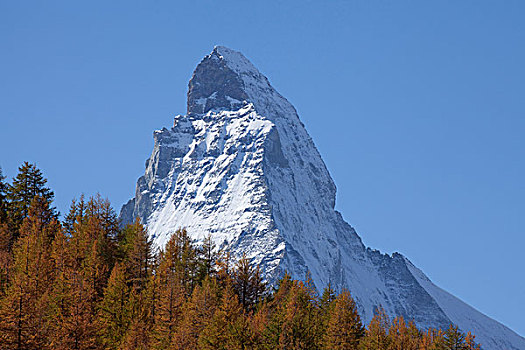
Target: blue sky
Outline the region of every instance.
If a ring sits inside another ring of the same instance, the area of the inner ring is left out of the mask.
[[[99,192],[108,197],[117,209],[134,194],[135,183],[152,148],[152,131],[172,124],[172,116],[184,113],[187,83],[196,64],[218,43],[242,51],[296,107],[338,186],[337,207],[360,234],[365,244],[389,253],[399,250],[426,272],[432,281],[525,336],[525,286],[524,271],[525,177],[525,3],[521,1],[360,1],[115,1],[111,2],[0,1],[0,165],[10,178],[24,160],[35,162],[44,172],[56,194],[57,207],[64,213],[73,197]]]

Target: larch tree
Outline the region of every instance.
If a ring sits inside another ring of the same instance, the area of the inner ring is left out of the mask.
[[[117,349],[120,345],[124,336],[128,330],[132,320],[129,300],[130,294],[130,288],[127,283],[126,268],[119,263],[116,263],[111,273],[107,286],[104,291],[104,297],[99,304],[98,319],[98,326],[100,330],[99,334],[103,345],[107,349]]]
[[[55,267],[51,258],[51,246],[53,239],[61,227],[55,217],[54,212],[45,198],[35,196],[20,229],[20,237],[13,249],[14,257],[11,281],[0,308],[0,347],[17,349],[36,348],[46,348],[49,330],[47,318],[48,314],[49,296],[55,277]]]
[[[85,202],[83,198],[78,202],[73,202],[70,211],[66,217],[65,232],[64,236],[55,240],[54,249],[55,260],[60,262],[59,274],[55,286],[53,296],[53,311],[55,315],[55,323],[53,329],[55,347],[62,349],[92,349],[100,347],[98,336],[97,311],[101,301],[116,258],[116,245],[115,238],[118,234],[118,220],[108,201],[97,196]]]
[[[126,226],[123,231],[123,237],[121,250],[123,251],[125,268],[129,279],[127,282],[131,285],[136,292],[140,292],[146,285],[152,273],[154,262],[153,242],[148,237],[147,231],[137,218],[134,223]]]
[[[361,349],[366,350],[381,350],[388,349],[389,343],[388,331],[390,327],[391,323],[389,318],[382,307],[377,309],[375,314],[368,326],[365,338],[361,342]]]
[[[156,309],[158,302],[158,296],[157,291],[158,287],[155,282],[154,276],[151,275],[145,287],[140,292],[135,289],[131,289],[130,299],[131,319],[131,323],[119,349],[132,350],[145,350],[152,349],[154,324],[156,315]]]
[[[481,349],[481,345],[476,343],[475,340],[475,335],[473,335],[470,331],[466,333],[465,340],[465,345],[466,345],[465,349],[472,350],[479,350]]]
[[[330,311],[328,325],[326,329],[323,344],[325,349],[342,350],[346,349],[351,350],[357,350],[360,341],[365,334],[365,330],[360,319],[355,302],[348,291],[345,290],[337,296],[334,302],[334,306]]]
[[[202,332],[208,325],[211,321],[219,304],[219,288],[216,279],[207,277],[201,284],[196,286],[190,298],[184,303],[181,321],[176,333],[171,343],[171,349],[179,350],[190,349],[198,349],[199,338]]]
[[[308,278],[306,283],[300,282],[294,282],[286,301],[282,306],[283,308],[281,315],[283,317],[282,322],[279,340],[279,347],[289,349],[319,349],[322,342],[319,330],[319,311],[316,292],[312,284],[308,283]]]
[[[396,350],[419,350],[420,344],[420,335],[412,322],[410,322],[408,326],[402,316],[398,316],[392,320],[388,333],[389,343],[389,349]]]
[[[227,285],[222,291],[221,301],[210,322],[202,331],[199,338],[199,348],[209,350],[219,349],[228,350],[243,350],[249,347],[251,339],[249,324],[242,305],[240,303],[231,285]]]
[[[159,266],[156,273],[155,282],[158,293],[158,302],[156,308],[154,333],[156,340],[156,348],[161,349],[168,348],[176,332],[181,319],[183,305],[186,297],[188,296],[191,276],[190,267],[192,256],[192,247],[186,232],[182,230],[178,230],[170,238],[166,244],[165,251],[161,252]]]

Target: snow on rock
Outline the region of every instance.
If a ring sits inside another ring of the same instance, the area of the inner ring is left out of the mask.
[[[400,254],[387,255],[365,247],[355,231],[335,209],[336,187],[319,153],[292,105],[271,86],[268,80],[240,53],[218,45],[196,68],[189,83],[187,115],[175,117],[173,128],[154,131],[154,150],[146,163],[145,175],[138,179],[135,197],[121,209],[122,222],[130,222],[137,217],[145,223],[156,244],[162,247],[174,231],[182,227],[198,242],[210,234],[218,247],[230,250],[237,258],[244,253],[256,264],[260,264],[267,280],[273,282],[287,270],[294,278],[303,279],[309,272],[319,291],[329,283],[337,289],[348,288],[355,298],[364,321],[369,323],[377,307],[382,306],[388,314],[413,319],[421,327],[447,327],[452,321],[465,330],[473,330],[485,349],[525,349],[525,339],[432,284],[425,275]]]

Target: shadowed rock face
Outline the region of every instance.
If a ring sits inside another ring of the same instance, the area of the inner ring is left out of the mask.
[[[525,340],[507,328],[477,311],[435,285],[405,257],[397,253],[390,255],[365,247],[357,233],[335,209],[336,187],[322,159],[293,106],[272,87],[268,81],[242,54],[224,47],[216,47],[197,67],[189,83],[187,115],[176,116],[172,129],[154,131],[154,149],[146,164],[145,174],[137,182],[135,197],[123,207],[120,216],[124,224],[140,217],[157,245],[162,246],[176,229],[184,226],[197,243],[210,233],[217,247],[229,250],[235,258],[245,254],[254,264],[260,264],[267,280],[272,283],[286,271],[297,279],[303,279],[308,272],[319,292],[329,283],[338,290],[348,288],[356,300],[362,319],[368,323],[380,305],[390,315],[400,315],[422,327],[444,327],[455,322],[460,328],[474,332],[485,349],[525,349]]]
[[[216,47],[211,54],[205,57],[197,67],[188,85],[187,104],[187,113],[205,113],[211,110],[225,109],[230,110],[236,110],[240,108],[248,98],[243,87],[243,82],[238,75],[227,66],[223,59],[222,61]]]

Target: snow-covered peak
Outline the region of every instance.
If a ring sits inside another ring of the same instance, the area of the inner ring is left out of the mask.
[[[237,51],[231,49],[224,46],[215,46],[211,54],[210,55],[215,57],[224,61],[227,66],[234,71],[239,74],[247,74],[260,75],[260,73],[256,67],[241,53]]]
[[[427,277],[400,254],[386,255],[366,247],[354,230],[335,209],[336,187],[318,151],[292,105],[271,86],[268,80],[241,53],[218,45],[197,66],[189,83],[187,115],[177,116],[171,129],[165,128],[154,133],[155,144],[144,175],[138,180],[135,197],[124,206],[121,212],[122,222],[133,222],[138,216],[145,225],[157,245],[162,246],[177,228],[186,227],[190,236],[198,242],[210,234],[217,246],[232,253],[233,258],[244,254],[265,271],[265,277],[271,284],[286,271],[299,280],[308,273],[319,291],[329,284],[337,289],[348,288],[356,300],[363,320],[368,323],[379,306],[383,307],[389,315],[400,315],[422,327],[447,327],[452,321],[465,330],[474,330],[486,350],[525,349],[525,339],[435,286]]]
[[[234,110],[241,108],[248,103],[253,103],[258,112],[271,120],[279,119],[284,117],[293,119],[295,123],[300,121],[293,106],[273,88],[266,77],[241,53],[222,46],[216,46],[211,53],[203,58],[196,68],[188,85],[188,114],[203,114],[209,111]]]

